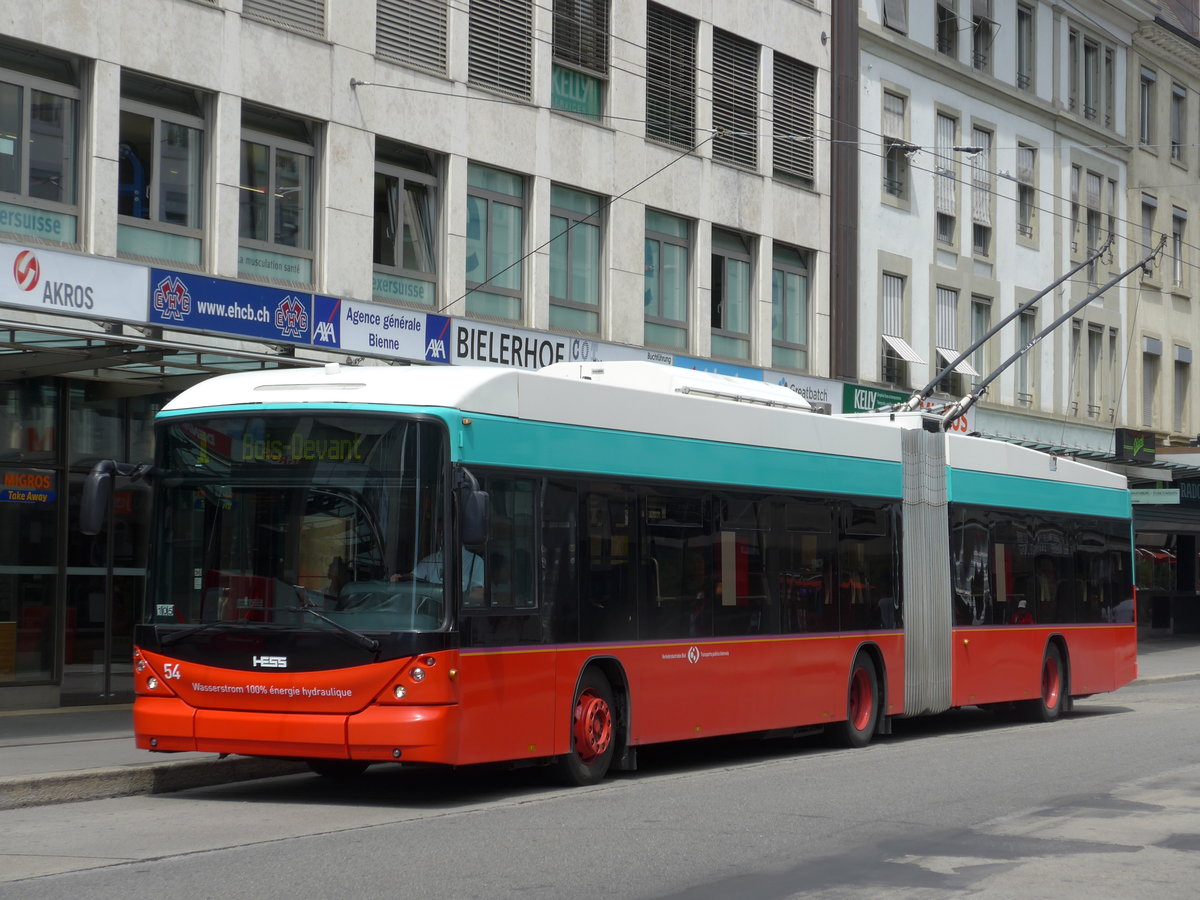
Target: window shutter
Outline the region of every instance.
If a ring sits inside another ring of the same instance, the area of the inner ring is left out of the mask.
[[[938,114],[937,119],[935,172],[936,176],[935,204],[937,212],[950,215],[956,215],[956,187],[954,178],[953,157],[954,136],[957,124],[956,119]]]
[[[904,139],[904,121],[905,97],[885,92],[883,100],[883,108],[882,131],[885,136],[900,139]]]
[[[1087,178],[1087,184],[1086,205],[1089,209],[1096,210],[1100,209],[1101,197],[1101,177],[1097,174],[1088,171]]]
[[[958,294],[957,290],[937,287],[937,348],[953,350],[957,345],[957,312]]]
[[[443,75],[446,71],[447,53],[447,18],[448,0],[377,0],[376,52],[380,55],[405,65],[428,69]]]
[[[647,4],[646,131],[648,138],[689,149],[694,144],[694,122],[696,21],[654,4]]]
[[[972,129],[972,145],[981,148],[981,152],[977,154],[972,164],[973,184],[972,196],[973,218],[974,223],[991,226],[990,210],[991,204],[991,183],[990,168],[992,136],[990,132],[979,129]]]
[[[883,314],[882,333],[886,335],[903,336],[902,308],[903,304],[903,279],[898,276],[883,274]]]
[[[1019,147],[1017,153],[1017,178],[1020,183],[1032,185],[1035,160],[1035,152],[1033,148],[1025,147]]]
[[[606,78],[609,67],[609,38],[610,0],[553,0],[553,56],[557,60]]]
[[[527,100],[532,97],[532,0],[471,0],[469,8],[469,36],[468,79],[470,83]]]
[[[814,153],[816,68],[777,53],[774,58],[774,99],[773,150],[775,171],[796,176],[810,183],[815,177]]]
[[[243,0],[243,16],[283,28],[324,37],[325,29],[325,0]]]
[[[713,143],[713,158],[753,168],[757,165],[758,85],[758,45],[723,31],[714,28],[713,70],[713,128],[726,130],[731,133],[715,136]]]

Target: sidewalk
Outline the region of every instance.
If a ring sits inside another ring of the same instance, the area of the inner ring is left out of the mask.
[[[0,712],[0,810],[35,805],[169,791],[307,771],[302,762],[238,757],[221,758],[211,753],[153,753],[134,747],[130,705],[5,712]],[[1200,637],[1146,636],[1139,643],[1139,683],[1200,677]]]

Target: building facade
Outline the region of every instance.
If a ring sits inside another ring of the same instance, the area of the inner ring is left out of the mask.
[[[253,367],[349,364],[466,364],[538,366],[564,358],[642,358],[783,380],[816,395],[805,379],[826,373],[828,222],[829,1],[758,0],[742,4],[631,0],[534,3],[530,0],[341,0],[141,0],[113,5],[49,0],[8,6],[0,16],[0,286],[2,528],[19,539],[0,548],[0,708],[128,699],[131,629],[138,612],[148,541],[146,492],[135,482],[118,492],[111,535],[79,536],[75,516],[82,479],[97,458],[149,459],[151,416],[172,394],[203,377]]]

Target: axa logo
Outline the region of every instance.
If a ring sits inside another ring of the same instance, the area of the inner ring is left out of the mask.
[[[428,336],[425,343],[425,350],[424,354],[426,362],[449,363],[449,340],[451,321],[448,317],[432,315],[426,315],[426,332]]]
[[[313,339],[315,343],[333,343],[335,340],[335,330],[332,322],[316,322]]]
[[[287,668],[287,656],[257,656],[256,654],[253,658],[252,666],[260,668]]]
[[[187,287],[182,280],[173,276],[166,276],[156,286],[152,301],[155,310],[164,319],[182,322],[192,311],[192,299]]]
[[[15,281],[20,289],[27,292],[31,292],[37,287],[40,277],[40,262],[31,250],[23,250],[17,254],[13,266],[13,273]]]
[[[280,302],[275,311],[275,327],[280,330],[282,336],[303,339],[307,333],[309,325],[307,305],[297,297],[288,295]]]

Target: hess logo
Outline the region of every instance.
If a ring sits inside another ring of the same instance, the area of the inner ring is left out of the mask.
[[[266,668],[287,668],[287,656],[254,656],[252,663],[253,667]]]

